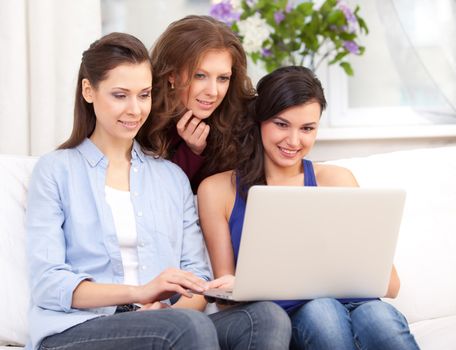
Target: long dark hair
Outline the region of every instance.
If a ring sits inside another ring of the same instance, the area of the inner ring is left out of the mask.
[[[227,94],[222,102],[209,118],[204,120],[211,127],[204,153],[205,161],[198,177],[201,179],[214,173],[234,168],[236,156],[236,137],[239,117],[245,114],[245,107],[247,103],[254,95],[254,90],[246,71],[247,67],[246,54],[239,39],[227,25],[211,17],[191,15],[171,23],[155,44],[151,53],[154,80],[153,85],[153,99],[151,116],[139,132],[137,139],[155,154],[167,158],[171,156],[172,152],[170,148],[172,129],[185,111],[180,100],[180,91],[189,85],[203,55],[211,50],[227,50],[232,58],[232,74]],[[171,89],[169,81],[170,74],[174,76],[176,81],[176,89]],[[188,71],[188,81],[183,81],[181,75],[182,71]]]
[[[91,85],[96,89],[101,81],[107,78],[108,72],[120,65],[125,63],[134,64],[139,64],[145,62],[150,62],[148,52],[144,45],[140,40],[129,34],[115,32],[104,36],[91,44],[89,48],[83,53],[78,75],[75,98],[73,129],[70,138],[58,147],[60,149],[72,148],[77,146],[93,133],[96,123],[96,119],[93,104],[86,102],[82,95],[82,79],[88,79]]]
[[[288,108],[311,102],[317,102],[320,106],[322,112],[326,107],[326,101],[321,83],[312,71],[307,68],[300,66],[290,66],[280,68],[265,76],[257,83],[257,97],[250,102],[244,124],[244,130],[240,135],[240,144],[238,154],[238,161],[236,169],[236,173],[239,183],[239,190],[242,196],[246,199],[248,190],[252,185],[266,185],[266,179],[264,165],[264,153],[260,128],[261,123],[274,117],[281,112]]]

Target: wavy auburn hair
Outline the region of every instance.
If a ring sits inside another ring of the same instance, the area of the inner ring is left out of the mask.
[[[153,100],[151,114],[137,137],[150,151],[159,156],[170,158],[173,152],[170,148],[171,136],[171,130],[186,111],[180,100],[180,92],[189,85],[194,74],[204,54],[212,50],[217,51],[226,50],[230,53],[232,60],[232,74],[227,93],[221,104],[205,122],[210,125],[210,132],[208,136],[206,148],[204,152],[205,162],[197,177],[201,179],[215,173],[233,168],[237,149],[235,136],[240,125],[238,118],[244,114],[247,102],[254,96],[254,90],[246,71],[247,65],[246,55],[239,39],[227,25],[211,17],[191,15],[171,23],[155,44],[151,52],[154,79],[152,92]],[[169,79],[171,75],[175,78],[177,88],[171,89]],[[183,72],[187,73],[187,81],[182,80]]]

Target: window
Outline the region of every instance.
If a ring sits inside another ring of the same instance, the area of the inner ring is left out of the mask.
[[[355,71],[355,76],[348,79],[339,67],[328,67],[327,90],[329,106],[326,126],[333,127],[388,126],[445,126],[447,131],[456,136],[456,40],[456,3],[451,0],[430,1],[426,0],[359,0],[362,16],[366,19],[370,32],[364,39],[365,55],[350,59]]]
[[[385,133],[390,137],[393,132],[399,137],[416,135],[422,137],[434,133],[456,136],[456,40],[456,4],[454,0],[345,0],[352,4],[358,3],[371,32],[362,39],[367,51],[363,56],[350,58],[356,75],[349,77],[337,66],[322,67],[317,72],[324,85],[328,101],[328,108],[322,121],[323,129],[320,133],[320,138],[357,138],[356,133],[365,138],[367,129],[373,138]],[[171,22],[189,14],[208,14],[211,0],[134,0],[102,0],[103,32],[125,31],[139,37],[149,48]],[[250,61],[249,73],[255,83],[265,72],[262,68],[253,66]],[[341,129],[350,130],[351,135],[342,136]]]

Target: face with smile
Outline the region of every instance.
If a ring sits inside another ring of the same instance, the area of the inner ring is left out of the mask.
[[[105,79],[100,82],[95,89],[86,78],[82,80],[82,88],[84,99],[89,103],[93,104],[96,117],[96,124],[95,129],[90,137],[93,141],[98,140],[104,142],[111,142],[126,141],[131,142],[147,118],[151,109],[151,88],[152,76],[150,64],[147,61],[139,64],[122,64],[109,71]]]
[[[278,168],[291,168],[295,167],[300,169],[302,160],[309,152],[314,144],[320,119],[321,109],[318,102],[312,101],[301,105],[291,107],[284,110],[275,116],[261,123],[261,134],[265,157],[265,165],[267,169]]]
[[[190,84],[182,90],[181,97],[181,101],[187,109],[192,110],[194,116],[200,119],[207,119],[221,103],[226,95],[230,84],[232,61],[232,57],[228,50],[210,50],[203,55],[197,68],[190,80]],[[183,81],[187,81],[188,77],[188,73],[184,72],[183,77]]]

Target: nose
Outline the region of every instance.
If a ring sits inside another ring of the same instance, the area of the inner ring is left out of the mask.
[[[206,87],[206,93],[211,96],[216,96],[217,94],[217,83],[216,79],[208,79]]]
[[[300,139],[299,138],[299,131],[295,130],[291,129],[293,130],[290,130],[286,141],[289,146],[291,146],[295,147],[299,146]]]
[[[130,100],[128,112],[133,115],[139,115],[141,112],[140,103],[136,97],[132,97]]]

